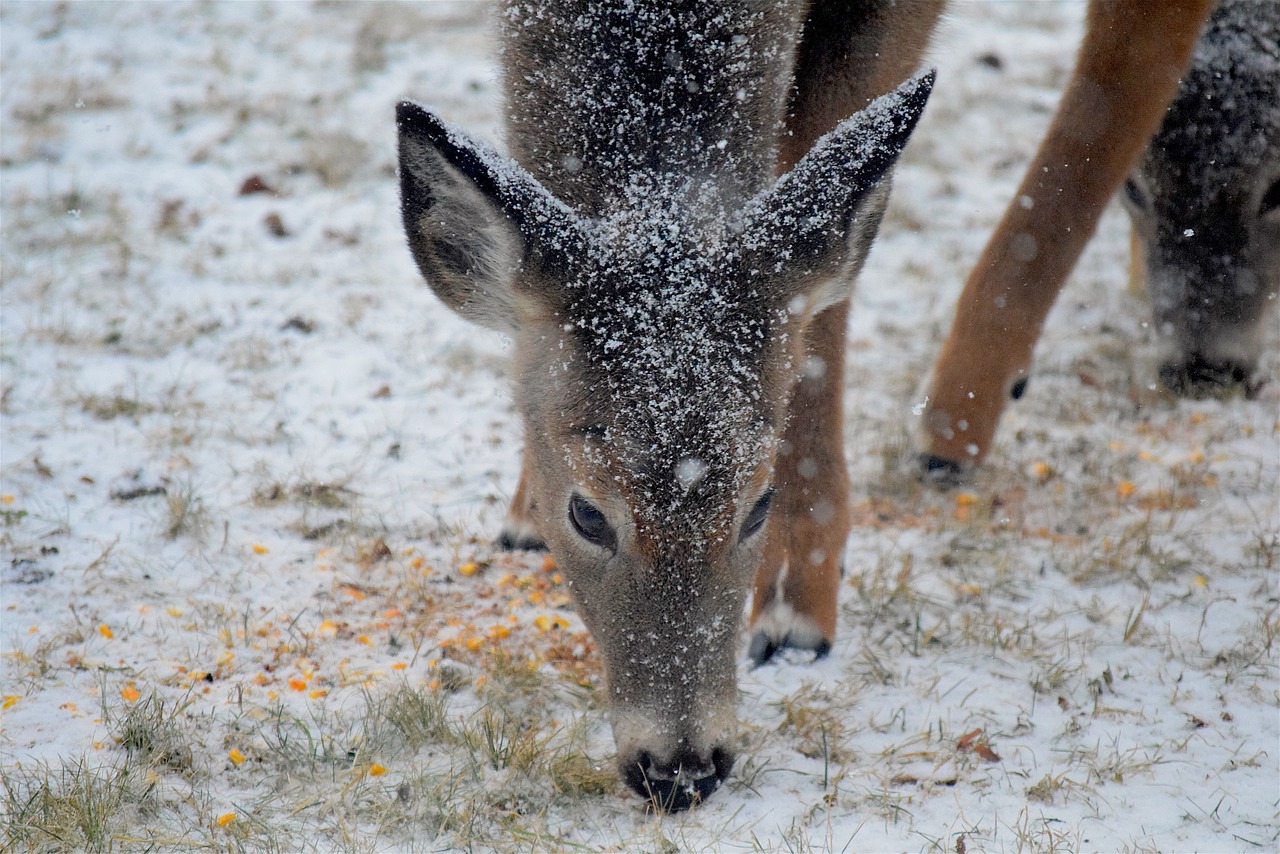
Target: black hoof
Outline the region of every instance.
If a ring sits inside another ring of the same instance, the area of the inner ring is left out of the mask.
[[[1010,388],[1010,399],[1017,400],[1021,399],[1024,395],[1027,387],[1028,381],[1028,377],[1022,377],[1015,381]]]
[[[831,642],[824,638],[820,640],[816,646],[810,646],[796,643],[789,634],[780,641],[776,641],[763,631],[758,631],[753,635],[748,651],[748,655],[752,662],[754,667],[758,667],[770,661],[777,652],[786,648],[810,651],[814,652],[814,661],[820,660],[829,654],[831,649]]]
[[[968,471],[967,467],[953,460],[929,454],[922,454],[919,459],[919,472],[922,482],[944,489],[949,489],[962,483],[966,480]]]
[[[703,802],[715,792],[730,773],[735,757],[727,750],[716,747],[709,762],[699,760],[689,750],[683,753],[666,767],[655,767],[648,753],[641,753],[637,760],[628,764],[623,770],[624,780],[632,790],[648,800],[650,807],[659,812],[677,812],[687,810]]]

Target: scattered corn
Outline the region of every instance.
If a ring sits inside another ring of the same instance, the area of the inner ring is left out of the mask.
[[[262,555],[268,553],[269,551],[268,547],[262,544],[256,543],[251,546],[252,550],[255,554]]]
[[[458,572],[464,576],[473,576],[480,568],[478,564],[472,561],[468,561],[458,567]]]
[[[120,691],[122,698],[131,703],[135,702],[140,698],[141,694],[139,690],[132,684],[126,684]]]
[[[977,493],[966,491],[957,494],[955,497],[955,504],[960,507],[966,507],[974,505],[978,500]]]
[[[113,630],[105,623],[99,623],[98,630],[103,637],[110,639],[114,638]]]
[[[15,705],[21,698],[20,695],[4,695],[0,704],[0,708],[8,709]]]
[[[246,761],[247,757],[237,748],[233,748],[228,752],[228,757],[234,764],[238,766]]]
[[[15,500],[15,496],[11,494],[4,494],[0,496],[0,503],[9,504],[13,503]]]
[[[553,630],[566,628],[570,625],[568,620],[562,616],[558,615],[551,616],[543,614],[536,617],[534,622],[538,629],[545,632]]]
[[[1136,491],[1136,484],[1130,480],[1121,480],[1116,487],[1116,493],[1121,499],[1126,499],[1132,496]]]
[[[289,680],[289,686],[296,691],[301,691],[306,689],[307,685],[307,680],[298,677],[294,677]]]
[[[216,822],[219,827],[224,827],[226,826],[236,819],[236,814],[233,812],[227,812],[217,817]]]
[[[369,766],[368,773],[372,776],[380,776],[386,773],[387,769],[383,765],[376,763]]]
[[[396,661],[391,664],[391,669],[396,670],[403,670],[407,668],[407,663],[402,661]]]

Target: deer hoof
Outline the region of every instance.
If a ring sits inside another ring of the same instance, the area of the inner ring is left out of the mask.
[[[964,482],[967,478],[969,468],[963,464],[950,459],[930,454],[921,454],[919,458],[919,476],[921,481],[941,489],[950,489]]]
[[[798,613],[788,605],[780,603],[771,607],[758,621],[749,646],[748,654],[755,667],[765,664],[783,649],[793,649],[813,652],[815,661],[826,656],[831,651],[831,642],[808,616]]]

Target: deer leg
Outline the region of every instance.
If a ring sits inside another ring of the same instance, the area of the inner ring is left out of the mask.
[[[508,511],[507,517],[496,541],[496,545],[503,550],[517,550],[546,551],[546,545],[536,529],[532,520],[532,502],[529,487],[531,461],[527,447],[522,452],[522,465],[520,477]]]
[[[808,358],[791,403],[789,419],[775,469],[775,501],[762,568],[757,573],[751,618],[752,636],[750,655],[757,664],[767,661],[782,646],[812,650],[820,657],[829,651],[835,633],[838,595],[844,547],[850,530],[849,487],[843,444],[843,361],[848,302],[842,302],[816,317],[808,333]]]
[[[1006,398],[1020,396],[1045,317],[1095,227],[1103,209],[1162,120],[1213,0],[1146,4],[1091,0],[1077,64],[1050,128],[1008,209],[966,282],[948,338],[935,365],[923,415],[921,441],[925,473],[943,481],[954,479],[982,459],[990,446]]]

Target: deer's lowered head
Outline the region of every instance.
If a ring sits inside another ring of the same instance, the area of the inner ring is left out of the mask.
[[[710,138],[707,149],[672,138],[660,160],[635,157],[625,174],[595,173],[608,187],[574,183],[592,164],[568,169],[559,194],[527,169],[447,125],[421,106],[405,101],[398,110],[403,218],[413,257],[432,288],[455,312],[512,336],[533,521],[570,584],[580,613],[602,652],[620,771],[631,787],[665,809],[684,809],[715,791],[735,761],[737,635],[768,523],[773,465],[792,389],[803,361],[805,328],[814,314],[845,297],[878,226],[887,192],[884,180],[919,116],[932,85],[932,74],[917,77],[830,132],[790,172],[775,179],[767,156],[749,169],[733,158],[741,143]],[[571,158],[593,157],[581,148]]]
[[[1156,330],[1166,353],[1159,374],[1164,385],[1177,393],[1198,395],[1242,385],[1250,394],[1262,343],[1263,321],[1280,296],[1280,4],[1227,0],[1212,15],[1165,121],[1125,185],[1123,198],[1134,225],[1134,274],[1143,281],[1151,299]]]

